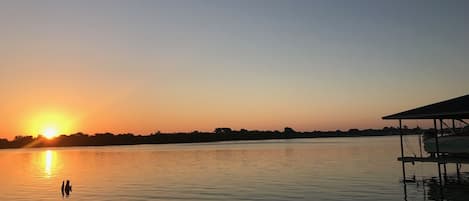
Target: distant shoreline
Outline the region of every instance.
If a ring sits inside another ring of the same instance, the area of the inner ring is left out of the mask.
[[[118,134],[106,133],[91,135],[80,133],[69,135],[63,135],[50,139],[45,138],[41,136],[36,137],[28,136],[17,136],[14,140],[10,141],[4,139],[0,139],[0,149],[32,148],[51,147],[93,146],[137,145],[144,144],[165,144],[188,143],[201,143],[210,142],[233,141],[261,140],[280,139],[318,138],[341,137],[356,137],[379,136],[388,136],[399,135],[399,129],[395,128],[371,129],[362,130],[354,129],[347,131],[325,131],[297,132],[292,129],[287,127],[283,132],[277,131],[250,131],[243,129],[236,131],[229,128],[218,128],[213,132],[200,132],[196,131],[189,133],[162,133],[158,132],[150,135]],[[414,129],[402,129],[405,135],[423,132],[418,127]]]

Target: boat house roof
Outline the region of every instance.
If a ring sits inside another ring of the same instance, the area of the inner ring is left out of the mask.
[[[405,111],[398,113],[382,117],[382,118],[386,120],[393,119],[469,119],[469,94],[463,96],[432,104]]]

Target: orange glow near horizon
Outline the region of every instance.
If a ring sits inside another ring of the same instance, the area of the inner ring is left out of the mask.
[[[49,139],[51,139],[61,134],[70,133],[73,131],[74,121],[69,117],[61,113],[53,112],[46,112],[34,115],[26,124],[25,127],[27,128],[26,133],[34,135],[41,135]]]

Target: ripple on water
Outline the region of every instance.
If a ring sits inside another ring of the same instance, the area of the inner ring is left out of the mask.
[[[395,159],[399,154],[398,137],[374,137],[369,138],[304,139],[245,142],[233,142],[172,145],[150,145],[99,147],[77,147],[54,149],[3,150],[0,154],[0,161],[2,161],[0,200],[61,200],[60,185],[62,180],[70,179],[74,190],[69,200],[193,200],[365,200],[403,200],[403,187],[399,182],[401,172],[400,165]],[[408,200],[423,200],[425,195],[421,187],[408,185]],[[415,172],[422,176],[431,176],[434,172],[434,166],[422,166]]]

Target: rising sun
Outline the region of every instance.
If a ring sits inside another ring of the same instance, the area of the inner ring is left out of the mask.
[[[48,127],[44,129],[43,133],[44,137],[49,138],[47,139],[52,139],[53,137],[57,136],[58,132],[58,130],[56,128],[52,127]]]

